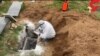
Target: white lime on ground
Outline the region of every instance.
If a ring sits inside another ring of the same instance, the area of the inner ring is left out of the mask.
[[[34,53],[37,55],[42,55],[44,53],[44,49],[43,46],[37,44],[35,50],[34,48]]]

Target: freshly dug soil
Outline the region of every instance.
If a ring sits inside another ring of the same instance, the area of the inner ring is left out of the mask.
[[[48,5],[43,2],[32,3],[30,2],[25,2],[25,7],[26,7],[24,11],[22,11],[22,14],[21,12],[19,20],[23,20],[28,19],[34,22],[36,22],[41,19],[48,20],[50,22],[51,22],[55,29],[57,33],[56,38],[51,41],[45,44],[46,49],[47,48],[45,53],[44,56],[100,56],[100,21],[96,20],[90,16],[85,14],[86,13],[80,13],[73,11],[68,11],[64,12],[57,10],[59,9],[54,9],[52,8],[50,9],[45,6]]]

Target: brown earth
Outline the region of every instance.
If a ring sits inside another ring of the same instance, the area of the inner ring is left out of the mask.
[[[51,41],[46,44],[45,47],[47,48],[45,53],[44,56],[100,56],[100,21],[96,20],[92,17],[88,15],[87,15],[84,13],[80,13],[73,11],[69,11],[63,12],[53,8],[51,9],[50,7],[50,9],[45,6],[49,3],[45,4],[47,3],[44,2],[30,3],[32,2],[25,2],[25,6],[26,6],[25,10],[20,14],[20,18],[19,19],[20,21],[25,19],[29,19],[33,21],[34,22],[38,21],[38,20],[42,19],[50,21],[53,25],[57,33],[57,34],[54,40]]]

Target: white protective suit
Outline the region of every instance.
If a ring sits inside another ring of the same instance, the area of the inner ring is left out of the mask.
[[[39,26],[40,31],[39,32],[40,35],[38,36],[44,39],[48,39],[53,38],[55,37],[56,33],[51,23],[47,22],[49,21],[39,20],[42,21],[43,24]]]

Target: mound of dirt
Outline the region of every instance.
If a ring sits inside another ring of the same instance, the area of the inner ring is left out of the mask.
[[[43,55],[46,56],[100,56],[100,37],[99,39],[100,35],[100,21],[98,21],[87,15],[78,13],[79,12],[71,11],[62,12],[55,9],[49,9],[44,6],[45,5],[40,5],[41,3],[35,3],[33,4],[29,3],[25,3],[25,5],[27,8],[21,13],[20,17],[23,21],[24,18],[28,18],[33,21],[37,21],[43,18],[45,20],[47,20],[52,23],[57,33],[57,34],[54,40],[51,41],[46,44],[45,46],[47,49],[45,54]],[[36,5],[38,4],[38,6]]]
[[[82,14],[75,13],[71,12],[63,13],[60,12],[60,16],[56,16],[59,17],[54,19],[52,18],[53,21],[51,21],[53,25],[54,25],[56,30],[57,30],[57,34],[55,38],[55,40],[54,40],[50,43],[47,45],[52,45],[52,46],[54,49],[52,54],[54,54],[51,56],[99,56],[100,48],[99,49],[100,45],[99,43],[100,41],[100,37],[99,39],[100,35],[100,22],[96,20],[95,21],[92,17]],[[63,15],[66,14],[66,16]],[[75,15],[76,14],[78,15]]]

